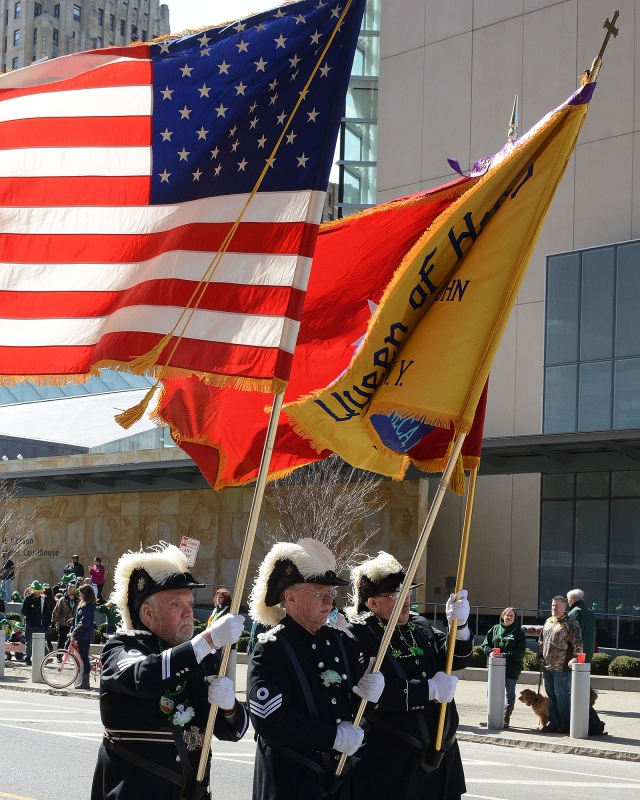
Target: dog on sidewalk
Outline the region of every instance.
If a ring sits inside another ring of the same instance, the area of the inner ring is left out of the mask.
[[[538,720],[537,729],[541,730],[548,722],[549,717],[548,712],[548,700],[547,696],[529,689],[521,690],[519,701],[532,708],[532,709]]]

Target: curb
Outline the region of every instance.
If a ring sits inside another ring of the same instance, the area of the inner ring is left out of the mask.
[[[471,742],[479,744],[486,744],[547,752],[579,755],[634,762],[640,762],[640,753],[631,751],[615,750],[578,745],[500,737],[495,737],[488,735],[466,733],[458,730],[455,737],[460,741]]]
[[[45,688],[12,684],[7,684],[0,681],[0,689],[7,689],[12,691],[36,693],[37,694],[46,694],[56,696],[74,697],[88,699],[98,699],[98,689],[80,692],[74,690]]]

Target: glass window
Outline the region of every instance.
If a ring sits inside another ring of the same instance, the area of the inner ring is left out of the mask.
[[[34,17],[38,17],[38,16],[42,15],[42,5],[39,3],[35,3],[34,6]]]
[[[110,13],[109,20],[109,30],[114,32],[115,28],[115,15],[111,14]]]
[[[18,57],[14,57],[12,63],[12,69],[17,70],[19,67],[19,61]]]
[[[343,157],[345,161],[368,162],[375,162],[377,155],[377,133],[378,127],[376,123],[364,123],[346,122],[344,134],[344,155]]]
[[[616,356],[640,356],[640,325],[638,325],[638,309],[640,297],[640,242],[617,246],[617,253],[616,320]]]
[[[584,591],[591,605],[596,602],[598,608],[604,610],[606,606],[607,594],[608,533],[609,525],[609,499],[581,501],[576,502],[575,561],[573,583]],[[606,475],[607,490],[604,494],[608,494],[608,475]]]
[[[556,364],[576,361],[578,353],[579,269],[579,252],[570,254],[550,257],[548,261],[547,286],[546,354],[546,364]]]
[[[578,498],[609,497],[609,479],[610,473],[606,472],[599,472],[597,473],[578,473],[577,478],[576,493]]]
[[[37,28],[34,28],[33,33],[33,44],[37,44],[37,35],[38,33]]]
[[[543,499],[569,498],[573,498],[574,494],[574,488],[575,476],[572,474],[546,474],[542,476],[542,495]]]
[[[380,16],[381,0],[368,0],[365,9],[362,27],[363,30],[376,31],[380,31]]]
[[[611,428],[612,361],[580,363],[578,422],[578,431],[588,431],[607,430]]]
[[[54,17],[56,18],[60,18],[60,4],[55,4],[54,7]]]
[[[136,41],[138,41],[138,27],[132,24],[131,29],[131,40],[135,42]]]
[[[612,473],[612,487],[611,492],[613,497],[640,497],[640,471],[627,470]]]
[[[376,168],[373,166],[360,166],[348,164],[344,165],[343,182],[343,201],[348,204],[375,204],[376,182]]]
[[[541,517],[541,542],[539,596],[541,608],[549,608],[552,597],[560,593],[564,594],[571,583],[573,554],[573,501],[553,501],[543,503]]]
[[[614,267],[614,247],[585,251],[582,256],[581,297],[580,360],[585,361],[613,357]]]
[[[20,18],[21,12],[21,4],[20,2],[16,2],[14,6],[14,18],[16,19]]]
[[[13,36],[13,42],[14,46],[15,46],[19,45],[20,41],[20,32],[19,30],[15,30]]]
[[[125,36],[126,24],[125,20],[121,19],[120,22],[120,34],[123,38]]]
[[[142,29],[141,39],[144,43],[145,42],[148,40],[148,34],[147,30]]]
[[[81,21],[81,6],[74,4],[73,7],[73,19],[76,23]]]
[[[52,37],[53,45],[57,46],[59,41],[59,33],[58,29],[53,29],[52,33]]]
[[[378,111],[378,91],[377,87],[362,87],[350,86],[347,93],[345,116],[349,118],[377,119]]]
[[[377,76],[379,73],[379,36],[375,35],[360,35],[358,41],[352,69],[352,75],[361,76]]]
[[[548,367],[545,373],[544,408],[544,433],[576,432],[576,410],[577,376],[578,372],[576,363],[566,366]]]
[[[631,613],[640,609],[640,499],[618,500],[611,500],[611,530],[609,592],[609,613]]]
[[[104,24],[104,10],[102,9],[98,9],[98,15],[97,19],[98,23],[98,26],[102,27]]]
[[[614,416],[613,425],[614,429],[640,428],[640,358],[633,359],[621,359],[615,361],[614,390]]]

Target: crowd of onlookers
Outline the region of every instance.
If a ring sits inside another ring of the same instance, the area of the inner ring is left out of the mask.
[[[0,570],[2,581],[0,592],[0,631],[12,642],[25,644],[25,664],[31,664],[34,633],[45,633],[46,650],[52,652],[57,637],[57,648],[67,648],[73,640],[79,651],[85,672],[89,673],[89,649],[94,640],[94,616],[96,612],[106,615],[106,634],[114,633],[119,616],[114,605],[102,597],[105,580],[105,569],[100,558],[96,556],[86,578],[84,566],[80,563],[78,555],[73,555],[71,560],[64,568],[64,573],[59,582],[53,586],[48,583],[35,580],[24,589],[23,596],[16,590],[11,591],[11,585],[15,578],[15,567],[8,554],[2,553],[3,561]],[[20,613],[25,623],[5,616],[6,602],[21,603]],[[8,652],[6,658],[12,658]]]

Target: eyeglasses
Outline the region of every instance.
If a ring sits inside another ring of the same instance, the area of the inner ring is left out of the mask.
[[[299,589],[295,589],[294,591],[302,592],[312,594],[318,599],[322,600],[326,598],[327,599],[334,599],[337,595],[337,588],[331,588],[333,589],[322,591],[318,591]]]
[[[383,599],[392,599],[396,602],[400,595],[400,591],[396,591],[396,592],[389,594],[385,594],[377,595],[376,597]]]

